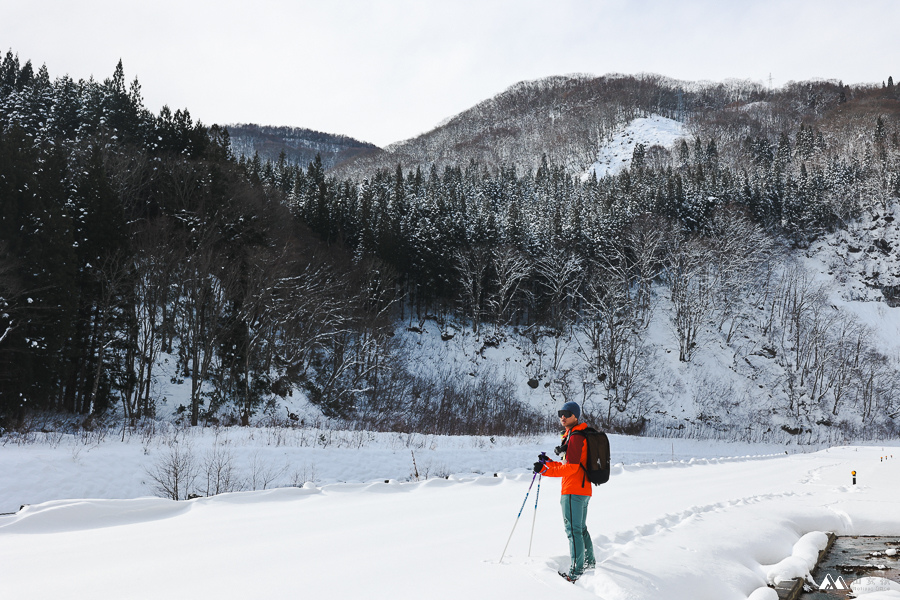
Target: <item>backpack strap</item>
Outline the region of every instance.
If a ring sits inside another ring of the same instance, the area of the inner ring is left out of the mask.
[[[587,437],[586,432],[590,431],[592,430],[591,426],[583,429],[577,430],[571,430],[568,435],[567,442],[570,440],[572,435],[579,435],[582,439],[582,444],[587,445]],[[579,466],[582,468],[583,474],[582,488],[584,488],[587,480],[587,470],[586,465],[582,464],[579,457]]]

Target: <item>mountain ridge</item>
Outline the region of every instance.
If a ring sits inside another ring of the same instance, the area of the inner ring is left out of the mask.
[[[355,157],[379,149],[376,145],[341,134],[326,133],[302,127],[259,125],[252,123],[228,124],[232,150],[235,155],[250,160],[257,153],[262,161],[278,162],[283,151],[286,161],[304,167],[315,159],[316,155],[320,155],[324,168],[329,169]]]
[[[613,136],[635,118],[657,115],[685,123],[689,135],[706,134],[733,110],[757,102],[773,102],[799,120],[820,121],[843,100],[848,102],[855,93],[878,89],[878,84],[857,84],[851,87],[832,77],[790,82],[772,89],[750,79],[727,78],[721,81],[688,81],[653,73],[611,73],[599,76],[581,72],[520,81],[458,113],[449,116],[424,133],[380,147],[339,134],[324,134],[301,128],[249,125],[256,131],[240,131],[235,152],[250,158],[254,149],[262,148],[261,158],[276,161],[282,148],[289,159],[302,167],[312,161],[318,148],[309,143],[304,152],[294,152],[287,132],[302,131],[338,140],[339,150],[328,148],[322,156],[323,166],[337,179],[369,179],[376,170],[395,169],[399,163],[405,170],[425,169],[476,163],[493,173],[513,165],[525,172],[534,171],[546,159],[573,172],[584,172],[598,160],[598,153]],[[265,131],[270,136],[260,143],[253,143],[252,134]]]

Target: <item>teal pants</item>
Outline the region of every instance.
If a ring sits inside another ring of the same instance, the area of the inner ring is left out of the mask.
[[[592,542],[586,526],[586,518],[590,496],[585,496],[569,494],[563,494],[561,498],[561,504],[566,534],[568,538],[571,563],[569,575],[577,578],[584,572],[585,564],[592,566],[596,563]]]

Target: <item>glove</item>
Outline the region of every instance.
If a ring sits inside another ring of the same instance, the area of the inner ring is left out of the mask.
[[[545,467],[545,463],[550,460],[546,453],[542,452],[538,457],[539,461],[534,463],[534,473],[541,473]]]
[[[554,448],[554,453],[559,456],[561,456],[565,454],[567,450],[567,444],[563,445],[561,445]]]

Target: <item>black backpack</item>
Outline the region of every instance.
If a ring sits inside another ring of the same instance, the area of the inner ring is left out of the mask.
[[[599,485],[608,482],[610,475],[610,450],[608,438],[606,434],[591,427],[573,431],[569,435],[579,435],[583,436],[587,445],[587,465],[581,465],[585,472],[588,481],[595,485]]]

